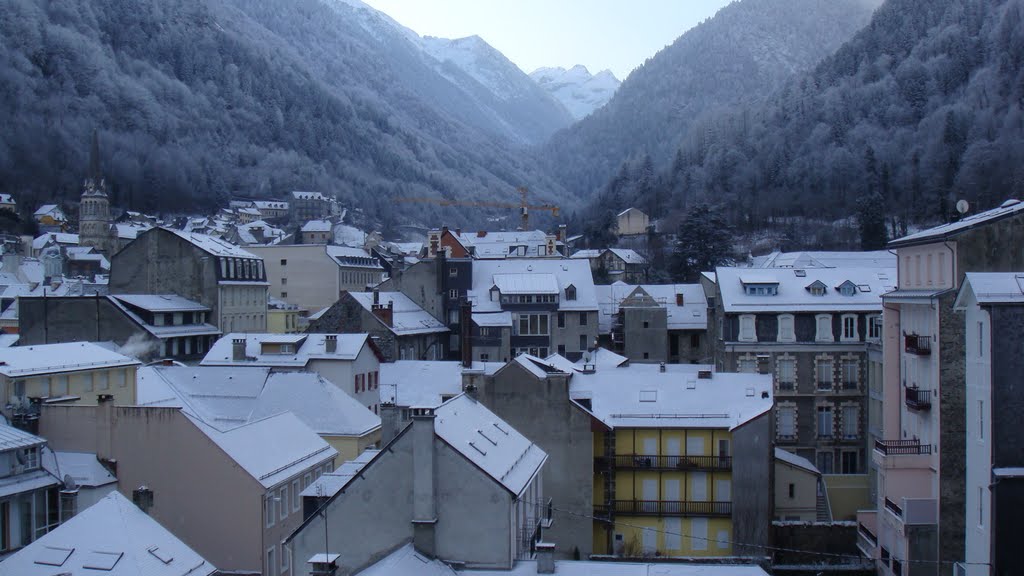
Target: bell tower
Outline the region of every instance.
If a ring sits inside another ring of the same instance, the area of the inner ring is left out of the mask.
[[[98,251],[110,255],[112,244],[111,228],[112,222],[110,214],[109,199],[106,193],[105,184],[101,172],[99,157],[98,135],[94,130],[90,155],[90,175],[85,181],[80,203],[79,224],[79,245],[85,247],[93,247]]]

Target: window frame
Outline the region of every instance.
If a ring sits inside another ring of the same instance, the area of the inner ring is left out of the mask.
[[[831,439],[835,437],[835,416],[833,407],[829,404],[818,404],[816,408],[815,428],[816,438],[823,439]],[[823,415],[827,415],[828,424],[827,431],[823,432]]]
[[[738,321],[738,327],[737,340],[743,342],[757,342],[756,323],[756,315],[752,314],[744,314],[739,316]],[[745,329],[749,327],[749,331]]]
[[[796,342],[795,325],[795,316],[792,314],[779,314],[777,318],[777,342],[791,343]],[[788,322],[788,331],[784,331],[783,328]]]
[[[841,324],[840,341],[845,342],[854,342],[859,340],[859,329],[858,314],[843,314],[841,317]]]
[[[832,314],[817,314],[815,317],[815,342],[834,342],[835,338],[832,323]],[[824,321],[827,324],[828,328],[827,334],[822,331]]]

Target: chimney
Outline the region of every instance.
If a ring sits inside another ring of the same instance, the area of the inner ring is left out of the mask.
[[[660,362],[659,368],[659,372],[664,373],[666,372],[666,363],[664,362]]]
[[[310,558],[307,562],[310,566],[310,576],[335,576],[338,569],[337,561],[340,555],[336,554],[320,553],[322,554],[316,554]]]
[[[457,236],[461,236],[462,232],[461,228],[457,228],[455,229],[455,233]]]
[[[435,417],[434,408],[414,407],[410,409],[412,420],[413,448],[413,509],[414,545],[416,550],[431,558],[436,557],[435,526],[437,522],[435,481],[436,475],[436,467],[434,453],[434,421]]]
[[[536,568],[537,574],[555,574],[555,563],[554,559],[555,547],[555,543],[543,542],[539,542],[535,545],[536,551]]]
[[[460,351],[463,368],[471,368],[473,360],[472,318],[472,307],[471,302],[467,299],[463,299],[460,303],[460,322],[459,326],[460,334]]]
[[[246,356],[245,352],[246,348],[246,338],[236,338],[232,340],[232,361],[239,362],[246,360]]]
[[[567,242],[567,224],[560,224],[558,228],[558,238],[563,244]]]
[[[675,296],[676,305],[679,306],[683,306],[684,304],[684,295],[681,293],[677,293]]]
[[[144,485],[132,491],[132,502],[141,509],[144,513],[148,514],[153,505],[154,498],[153,491]]]
[[[336,353],[337,349],[337,334],[329,334],[325,336],[325,352],[328,354],[332,354]]]
[[[393,327],[393,300],[389,301],[387,306],[384,306],[378,303],[373,304],[371,308],[372,313],[386,325],[389,327]]]
[[[477,232],[477,237],[479,238],[483,238],[487,236],[488,232],[483,230],[481,230]]]
[[[380,445],[383,447],[392,441],[398,434],[400,424],[399,419],[399,410],[395,403],[390,401],[384,401],[380,404],[381,434]]]

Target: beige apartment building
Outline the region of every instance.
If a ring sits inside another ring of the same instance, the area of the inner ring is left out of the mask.
[[[310,312],[318,311],[334,304],[344,291],[365,292],[368,285],[375,285],[383,280],[384,268],[363,249],[321,244],[299,244],[297,245],[257,246],[246,247],[249,251],[263,258],[270,287],[268,292],[272,298],[278,298]]]

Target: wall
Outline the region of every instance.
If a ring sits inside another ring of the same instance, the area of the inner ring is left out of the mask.
[[[310,312],[315,312],[333,304],[338,298],[341,289],[338,284],[337,265],[327,255],[324,244],[318,245],[294,245],[259,247],[255,246],[246,247],[247,251],[263,258],[271,296],[285,300]],[[283,291],[288,296],[282,296]]]
[[[774,516],[775,520],[812,522],[817,520],[817,490],[819,475],[802,468],[793,466],[776,458],[774,466],[775,479],[774,494]],[[793,497],[790,497],[789,485],[793,485]]]
[[[644,363],[656,363],[668,361],[668,350],[667,309],[661,306],[653,307],[620,307],[624,322],[624,337],[625,349],[624,354],[631,362]],[[689,347],[689,341],[685,341],[686,346]]]
[[[868,474],[835,474],[823,476],[828,495],[833,521],[855,521],[857,511],[873,508],[874,504],[869,495]]]
[[[973,303],[965,311],[965,333],[969,340],[966,348],[965,409],[967,438],[966,453],[965,501],[967,513],[972,521],[968,521],[965,530],[965,561],[978,564],[967,567],[970,576],[987,576],[990,570],[984,565],[990,561],[992,529],[992,500],[990,491],[993,444],[993,412],[1002,413],[1002,406],[995,406],[992,386],[993,348],[1000,348],[991,337],[996,334],[987,311]],[[1009,403],[1001,418],[1003,422],[1015,420],[1021,406],[1014,406],[1016,398],[1002,398]],[[1019,343],[1018,338],[1001,338],[1000,342]],[[1012,389],[1017,387],[1014,376],[1006,384]],[[997,315],[1002,311],[1001,307],[993,310]],[[1021,334],[1017,331],[1002,334]],[[982,335],[979,343],[979,327]],[[1019,356],[1015,350],[1013,356]]]
[[[550,333],[550,353],[557,353],[560,345],[565,346],[565,356],[574,361],[579,359],[585,351],[580,349],[580,335],[586,335],[587,350],[594,346],[599,331],[597,310],[584,312],[574,311],[565,311],[565,328],[558,328],[558,313],[552,313],[549,321]],[[586,323],[581,322],[581,315],[586,315]],[[513,313],[513,324],[516,317]]]
[[[775,553],[774,561],[775,565],[797,565],[801,564],[818,565],[822,564],[822,557],[815,553],[822,552],[857,557],[861,555],[856,546],[857,538],[857,523],[790,523],[773,523],[772,530],[775,546],[786,549],[812,552],[815,554],[805,554],[784,550]],[[834,563],[842,563],[841,558]]]
[[[341,463],[355,458],[368,448],[375,446],[380,441],[381,435],[381,431],[379,428],[361,437],[347,436],[320,436],[338,452],[337,462]]]
[[[136,403],[137,386],[136,379],[137,366],[117,367],[117,368],[77,371],[54,375],[44,375],[18,379],[17,381],[24,382],[25,396],[29,398],[36,397],[59,396],[65,387],[67,391],[64,395],[77,396],[77,400],[66,402],[66,404],[98,404],[98,396],[102,394],[111,394],[115,405],[132,405]],[[0,375],[0,390],[3,398],[12,398],[14,381]],[[4,415],[10,418],[12,409],[5,405],[2,409]],[[54,387],[58,380],[66,378],[66,387],[63,383],[60,390]]]
[[[748,543],[760,546],[771,544],[770,524],[773,517],[774,460],[772,434],[774,427],[771,411],[733,430],[732,438],[733,462],[733,524],[733,542]],[[763,549],[737,545],[732,549],[735,556],[763,556]]]
[[[375,371],[379,373],[380,362],[367,343],[362,348],[354,361],[340,360],[314,359],[310,360],[305,369],[317,373],[369,408],[379,404],[380,398],[378,389],[368,389],[356,394],[355,389],[354,378],[356,374],[367,374]]]
[[[952,562],[964,560],[965,550],[966,429],[965,406],[965,338],[963,313],[951,310],[956,293],[951,292],[939,297],[937,304],[939,310],[938,351],[940,355],[939,370],[939,392],[938,421],[941,425],[939,441],[939,521],[938,547],[941,560]],[[933,404],[932,411],[937,410]]]
[[[84,341],[112,341],[121,346],[134,335],[156,342],[146,331],[131,321],[105,297],[83,296],[79,297],[22,297],[18,299],[19,345],[28,345]]]

